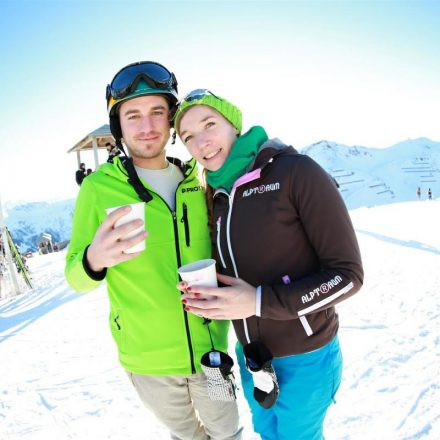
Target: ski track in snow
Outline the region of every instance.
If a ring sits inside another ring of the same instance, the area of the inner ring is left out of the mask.
[[[338,306],[340,321],[340,339],[344,357],[344,373],[336,404],[330,407],[325,426],[326,440],[440,439],[440,235],[438,231],[440,216],[440,201],[396,204],[367,209],[363,208],[350,212],[360,242],[366,278],[361,292]],[[35,287],[34,291],[0,301],[0,440],[62,440],[66,439],[127,440],[169,440],[168,432],[144,409],[117,360],[117,354],[107,323],[108,304],[104,283],[97,291],[84,295],[74,293],[66,284],[63,273],[65,252],[37,257],[29,260]],[[245,429],[244,440],[255,440],[260,437],[252,432],[249,411],[240,391],[238,404]],[[231,331],[231,356],[235,337]]]

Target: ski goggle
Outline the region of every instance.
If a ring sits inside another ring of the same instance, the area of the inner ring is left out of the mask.
[[[213,97],[221,100],[221,98],[220,98],[207,89],[196,89],[190,92],[183,98],[182,103],[186,101],[187,102],[197,101],[202,99],[206,96],[213,96]]]
[[[106,98],[108,102],[111,97],[116,100],[122,99],[135,91],[136,87],[141,79],[145,81],[150,87],[161,90],[175,91],[177,97],[177,81],[174,74],[159,63],[148,61],[137,62],[124,67],[115,75],[111,83],[106,87]]]

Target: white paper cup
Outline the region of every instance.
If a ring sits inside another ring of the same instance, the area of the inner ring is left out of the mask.
[[[206,259],[193,262],[178,268],[178,272],[181,276],[182,280],[187,282],[189,286],[195,285],[211,287],[218,287],[217,280],[215,263],[216,263],[214,259]]]
[[[137,219],[141,219],[144,223],[143,225],[130,232],[121,239],[127,239],[132,237],[142,232],[145,228],[145,205],[142,201],[138,203],[118,206],[106,209],[108,215],[114,211],[124,206],[131,206],[131,211],[116,221],[115,228]],[[125,250],[124,253],[133,253],[137,252],[144,251],[146,246],[145,244],[146,240],[142,240],[141,242]]]

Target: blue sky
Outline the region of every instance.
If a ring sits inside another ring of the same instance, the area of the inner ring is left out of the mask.
[[[163,63],[177,75],[181,95],[194,88],[206,87],[234,102],[244,113],[244,129],[256,124],[264,125],[270,137],[278,137],[297,148],[325,139],[346,144],[383,148],[408,138],[427,137],[440,142],[440,2],[410,1],[306,1],[265,2],[249,1],[43,1],[0,0],[0,76],[3,104],[0,108],[0,194],[3,200],[31,200],[74,197],[78,191],[74,178],[76,156],[65,152],[88,133],[107,122],[104,94],[105,87],[119,68],[136,60],[154,60]],[[187,154],[180,144],[169,148],[169,153],[185,158]],[[92,153],[83,157],[89,167],[93,165]]]

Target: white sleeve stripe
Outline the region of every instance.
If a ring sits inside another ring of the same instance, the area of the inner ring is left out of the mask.
[[[331,302],[335,299],[351,290],[354,286],[352,282],[350,282],[347,286],[321,301],[318,302],[313,305],[302,310],[298,310],[298,316],[301,316],[311,312]]]
[[[299,318],[307,335],[307,336],[311,336],[313,333],[313,332],[305,316],[302,316]]]
[[[258,286],[256,290],[256,316],[261,317],[261,286]]]

